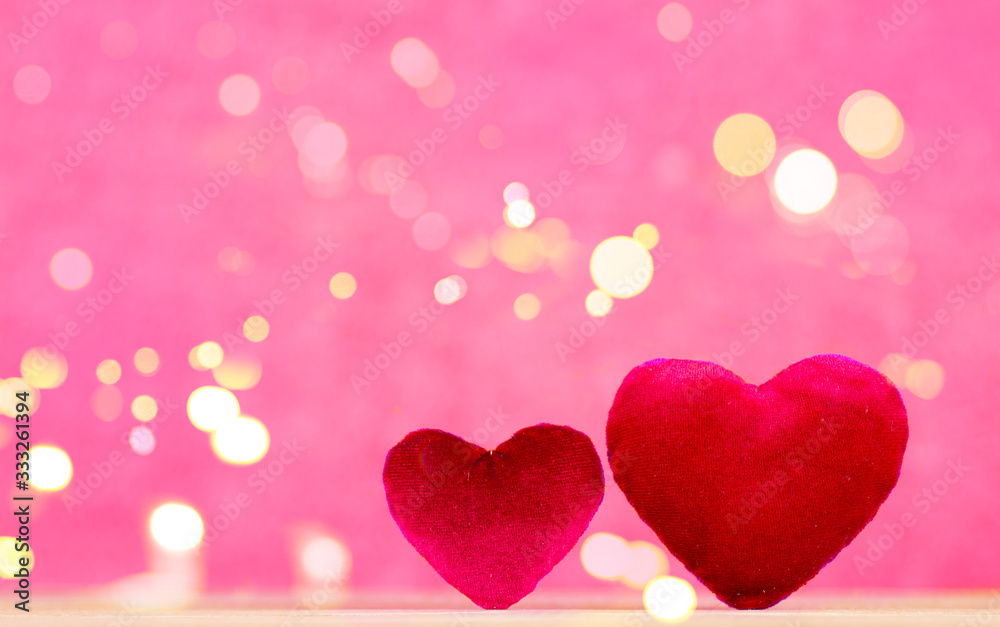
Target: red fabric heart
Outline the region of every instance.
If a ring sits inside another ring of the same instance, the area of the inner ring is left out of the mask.
[[[709,362],[657,359],[638,366],[626,376],[615,397],[607,425],[608,452],[614,479],[644,522],[650,526],[670,552],[727,605],[742,609],[763,609],[778,603],[811,579],[867,526],[897,482],[908,435],[906,412],[896,388],[878,371],[840,355],[819,355],[794,364],[760,386],[748,384],[732,372]]]
[[[388,452],[383,477],[390,512],[405,537],[445,580],[484,609],[505,609],[526,596],[576,544],[600,505],[604,492],[603,468],[593,444],[586,435],[568,427],[542,424],[521,430],[491,452],[438,429],[412,432]]]

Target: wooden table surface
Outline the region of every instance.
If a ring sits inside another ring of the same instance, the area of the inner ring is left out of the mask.
[[[662,623],[640,608],[621,609],[515,609],[504,611],[425,609],[342,609],[292,610],[294,602],[287,599],[252,597],[203,599],[197,607],[177,611],[147,610],[98,603],[92,598],[63,598],[34,598],[30,615],[14,610],[12,601],[0,607],[0,625],[23,625],[79,627],[161,627],[190,626],[223,627],[236,626],[259,627],[379,626],[401,625],[411,627],[435,626],[458,627],[510,625],[568,627],[657,627]],[[895,626],[1000,627],[1000,591],[946,592],[853,596],[816,596],[794,597],[771,609],[762,611],[738,611],[715,606],[715,599],[701,600],[704,606],[683,622],[687,625],[712,627],[772,625],[780,627],[871,626]],[[571,607],[572,598],[535,600],[535,603]],[[601,600],[590,597],[582,605],[591,605]],[[429,604],[425,597],[413,604]]]

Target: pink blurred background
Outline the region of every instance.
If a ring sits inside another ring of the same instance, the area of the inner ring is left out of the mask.
[[[21,361],[31,348],[57,348],[69,374],[55,389],[40,389],[31,441],[64,450],[74,469],[67,487],[35,495],[32,525],[36,589],[82,592],[157,568],[149,516],[164,502],[187,503],[209,524],[244,494],[251,499],[196,559],[207,593],[289,590],[301,580],[302,534],[335,538],[350,553],[349,591],[383,596],[431,589],[459,607],[469,603],[445,584],[404,540],[387,511],[380,477],[386,451],[409,431],[439,427],[492,448],[523,427],[549,421],[585,431],[605,458],[604,423],[614,393],[628,369],[653,357],[715,359],[755,384],[813,353],[838,352],[883,369],[900,385],[912,431],[899,484],[870,526],[805,589],[985,588],[1000,582],[995,491],[1000,473],[995,422],[1000,281],[991,281],[1000,246],[996,209],[997,7],[994,3],[845,2],[829,5],[773,0],[683,2],[694,23],[688,38],[672,42],[657,26],[663,3],[570,2],[423,3],[406,0],[347,2],[72,2],[15,0],[2,9],[7,87],[0,90],[6,149],[0,150],[0,378],[25,377]],[[218,378],[189,364],[190,350],[210,340],[261,377],[248,389],[233,390],[243,412],[266,425],[271,447],[256,464],[227,464],[184,412],[190,394]],[[605,316],[591,319],[584,302],[596,286],[588,265],[595,247],[613,236],[630,236],[641,223],[655,226],[652,281]],[[808,145],[829,157],[841,178],[837,197],[811,219],[796,219],[769,190],[783,148]],[[853,151],[837,126],[842,103],[858,90],[875,90],[891,100],[905,121],[906,135],[895,154],[874,164]],[[717,127],[736,113],[751,113],[771,124],[779,155],[764,174],[738,180],[722,169],[712,150]],[[582,567],[578,547],[538,586],[539,593],[637,594],[619,582],[598,580]],[[834,230],[858,204],[858,190],[893,191],[877,238],[860,243]],[[612,481],[590,530],[656,543]],[[139,455],[127,441],[138,422],[129,407],[138,394],[158,399],[154,451]],[[504,225],[504,188],[514,181],[527,186],[538,220],[525,230]],[[59,286],[52,258],[67,248],[85,252],[93,272],[77,290]],[[314,146],[286,129],[287,116],[332,122]],[[382,172],[402,158],[415,166],[391,200]],[[100,387],[96,366],[108,358],[122,364],[117,395]],[[260,343],[244,339],[243,320],[253,313],[265,317],[270,334]],[[143,346],[155,349],[160,363],[153,374],[138,373],[133,357]],[[13,457],[14,419],[0,417],[0,457]],[[357,291],[338,299],[329,282],[340,272],[354,277]],[[407,37],[425,44],[395,65],[391,51]],[[917,522],[889,542],[884,535],[908,513]],[[119,463],[89,491],[84,482],[111,460]],[[0,535],[13,535],[14,517],[0,515]],[[954,482],[949,463],[969,467]],[[671,557],[671,574],[691,579]],[[782,293],[791,305],[769,312]]]

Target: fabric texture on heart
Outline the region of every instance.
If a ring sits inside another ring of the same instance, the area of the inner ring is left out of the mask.
[[[484,609],[506,609],[527,595],[576,544],[600,505],[604,492],[603,469],[594,445],[586,435],[568,427],[542,424],[521,430],[491,452],[438,429],[412,432],[388,452],[383,477],[390,512],[406,539],[446,581]]]
[[[724,603],[739,609],[764,609],[777,603],[808,582],[870,522],[897,482],[908,436],[907,414],[897,389],[878,371],[841,355],[820,355],[797,362],[760,386],[749,384],[719,365],[701,361],[654,359],[635,368],[627,375],[616,394],[607,425],[608,452],[614,479],[637,512],[674,556]]]

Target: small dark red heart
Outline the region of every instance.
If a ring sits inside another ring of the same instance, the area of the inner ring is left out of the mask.
[[[589,437],[569,427],[541,424],[521,430],[491,452],[439,430],[419,430],[408,435],[387,454],[383,477],[390,512],[405,537],[445,580],[484,609],[505,609],[525,597],[550,570],[569,553],[586,529],[604,497],[604,481],[601,461]]]
[[[638,513],[675,557],[726,604],[739,609],[762,609],[776,604],[810,580],[870,522],[897,482],[908,435],[906,412],[896,388],[878,371],[840,355],[819,355],[794,364],[760,386],[745,383],[738,375],[710,362],[658,359],[641,364],[628,374],[617,392],[607,423],[608,453],[615,480]]]

